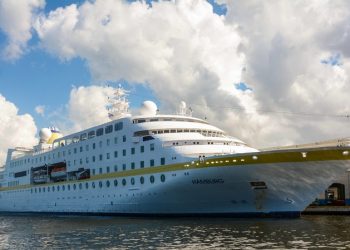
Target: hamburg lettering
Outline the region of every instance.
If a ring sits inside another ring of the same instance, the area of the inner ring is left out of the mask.
[[[224,180],[222,179],[193,179],[192,182],[192,184],[224,184]]]

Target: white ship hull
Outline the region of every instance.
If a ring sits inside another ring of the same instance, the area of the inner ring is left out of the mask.
[[[301,152],[297,151],[265,154],[243,154],[210,159],[203,163],[197,162],[192,163],[133,170],[96,176],[88,180],[63,182],[40,185],[34,185],[5,189],[0,192],[0,212],[31,212],[100,214],[155,215],[214,215],[253,216],[286,215],[296,216],[335,180],[350,168],[350,157],[344,154],[348,148],[339,149],[335,148],[311,153],[304,160]],[[251,182],[263,182],[267,186],[255,188]],[[149,182],[152,175],[155,179],[154,183]],[[140,184],[140,177],[144,177],[144,183]],[[161,182],[161,175],[165,175],[165,180]],[[118,180],[118,185],[114,187],[114,180]],[[121,184],[125,178],[126,185]],[[251,160],[258,155],[259,159]],[[98,185],[102,181],[102,188]],[[107,181],[111,184],[108,188]],[[72,189],[75,184],[77,189]],[[293,161],[288,160],[293,157]]]

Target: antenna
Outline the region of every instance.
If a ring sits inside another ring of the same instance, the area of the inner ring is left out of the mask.
[[[113,94],[113,96],[109,97],[108,98],[109,103],[107,107],[108,111],[108,115],[111,120],[113,120],[121,118],[130,115],[129,112],[129,103],[126,97],[129,92],[122,88],[121,83],[120,85],[119,83],[118,88],[116,88]]]

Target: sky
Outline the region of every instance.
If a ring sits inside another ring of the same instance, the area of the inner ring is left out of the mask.
[[[130,91],[129,98],[133,111],[145,100],[151,100],[158,104],[161,113],[173,113],[181,101],[185,101],[197,117],[206,119],[256,148],[325,140],[349,136],[350,112],[349,94],[350,18],[350,2],[345,0],[312,0],[308,1],[268,0],[180,0],[176,1],[70,0],[53,1],[43,0],[0,0],[0,163],[5,158],[7,148],[17,146],[33,146],[37,141],[37,134],[41,127],[57,126],[66,134],[107,121],[105,106],[112,91],[111,87],[120,84]]]

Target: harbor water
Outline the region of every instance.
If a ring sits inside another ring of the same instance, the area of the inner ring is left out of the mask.
[[[142,218],[108,217],[62,216],[16,215],[0,215],[0,249],[122,249],[287,249],[350,249],[350,216],[303,216],[299,219],[257,219],[251,218],[247,219],[227,218]]]

